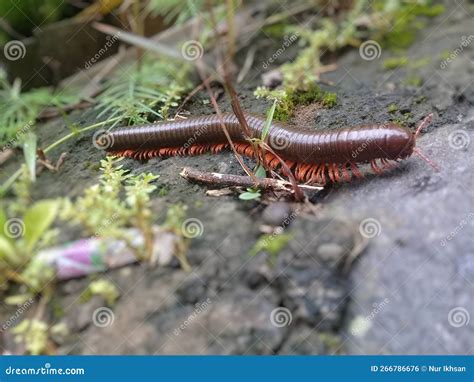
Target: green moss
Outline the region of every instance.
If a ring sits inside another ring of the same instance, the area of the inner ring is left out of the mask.
[[[416,11],[417,15],[431,17],[435,17],[445,12],[446,8],[443,4],[437,4],[435,5],[418,5],[415,9],[415,13]]]
[[[330,92],[328,92],[323,98],[322,102],[325,107],[330,108],[334,107],[337,103],[337,97],[336,93]]]
[[[283,23],[275,23],[277,24],[268,25],[263,28],[263,33],[268,36],[272,38],[279,39],[284,37],[287,29],[287,24]]]
[[[441,53],[440,58],[442,60],[446,60],[451,57],[452,52],[448,50],[445,50]]]
[[[291,89],[287,90],[288,98],[296,105],[302,104],[303,105],[307,105],[313,102],[322,100],[324,93],[317,84],[313,83],[306,88],[308,89],[302,90],[293,90]]]
[[[390,106],[389,104],[388,111],[390,113],[394,113],[398,111],[398,106],[395,104],[391,104]]]
[[[414,30],[399,30],[388,33],[385,39],[385,46],[390,49],[396,50],[405,49],[409,47],[415,40],[416,36]]]
[[[419,76],[414,75],[406,77],[404,81],[407,85],[415,87],[421,87],[423,84],[423,79]]]
[[[402,67],[406,66],[408,63],[408,58],[406,57],[392,57],[384,60],[383,65],[384,69],[387,70],[391,70]]]
[[[319,87],[315,82],[302,90],[291,87],[288,87],[284,90],[278,89],[272,90],[262,87],[257,88],[254,94],[258,98],[262,97],[271,100],[277,100],[277,105],[273,117],[274,120],[285,122],[289,120],[294,114],[297,105],[308,105],[315,102],[320,102],[324,107],[331,108],[335,106],[337,102],[337,94],[330,92],[326,92]]]
[[[288,98],[285,98],[282,102],[278,103],[275,110],[273,119],[278,121],[285,122],[286,122],[293,116],[295,107],[294,103]]]
[[[418,69],[430,63],[430,58],[428,57],[424,57],[417,60],[413,61],[410,62],[409,66],[414,69]]]
[[[428,2],[424,4],[420,4],[409,2],[408,2],[394,11],[393,18],[394,22],[392,23],[391,30],[387,32],[383,40],[386,48],[393,49],[405,49],[413,43],[416,37],[416,32],[425,26],[424,22],[417,20],[418,16],[434,17],[437,16],[445,11],[445,7],[442,5],[432,5]]]

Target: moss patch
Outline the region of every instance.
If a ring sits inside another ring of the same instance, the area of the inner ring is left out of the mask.
[[[408,65],[408,58],[406,57],[391,57],[393,58],[388,58],[384,60],[383,65],[384,69],[387,70],[392,70],[398,68],[403,67]]]
[[[288,87],[284,90],[270,90],[266,88],[258,88],[255,92],[256,98],[263,97],[269,99],[278,101],[273,117],[274,120],[285,122],[289,120],[294,114],[297,106],[301,105],[304,106],[314,103],[319,102],[326,108],[333,108],[337,103],[337,95],[331,92],[327,92],[321,89],[317,84],[313,83],[305,89],[301,90]]]

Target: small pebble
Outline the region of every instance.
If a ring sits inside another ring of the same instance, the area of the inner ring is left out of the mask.
[[[279,226],[283,224],[286,226],[289,225],[291,219],[290,219],[292,211],[292,207],[289,203],[281,202],[273,203],[266,207],[262,214],[262,218],[264,223],[272,226]]]
[[[341,261],[345,254],[345,249],[340,245],[336,243],[322,243],[317,249],[317,256],[323,261],[331,265],[336,265]]]

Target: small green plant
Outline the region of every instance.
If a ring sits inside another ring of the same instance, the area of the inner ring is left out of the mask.
[[[239,195],[239,199],[244,200],[255,200],[260,198],[261,196],[261,192],[259,189],[253,188],[247,188],[246,192],[244,192]]]
[[[37,318],[24,320],[11,330],[16,343],[23,343],[28,353],[32,355],[50,354],[54,354],[54,346],[51,339],[54,336],[67,334],[67,329],[64,323],[59,323],[55,325],[51,326],[46,322]]]
[[[15,80],[12,85],[7,81],[5,72],[0,69],[0,127],[0,147],[11,147],[20,146],[28,132],[35,128],[37,117],[43,109],[49,106],[54,106],[59,107],[79,101],[78,92],[70,90],[64,91],[65,90],[54,91],[48,88],[41,88],[35,89],[25,92],[21,92],[21,80]]]
[[[395,104],[390,104],[388,108],[388,112],[390,113],[394,113],[398,111],[398,106]]]
[[[123,240],[136,255],[138,259],[150,259],[153,249],[152,214],[150,208],[150,195],[157,187],[152,183],[159,177],[150,173],[133,176],[118,163],[124,158],[115,158],[109,156],[102,160],[100,169],[101,173],[99,183],[86,189],[83,196],[79,197],[74,203],[68,202],[61,215],[63,219],[67,219],[81,226],[87,235],[107,237]],[[143,236],[144,240],[143,246],[137,247],[132,243],[132,239],[125,229],[131,227],[137,228]]]
[[[6,280],[26,285],[32,293],[42,292],[44,286],[54,279],[54,272],[52,268],[36,259],[37,252],[55,242],[58,231],[51,228],[60,209],[61,201],[57,200],[41,200],[32,204],[29,195],[29,176],[24,165],[22,181],[16,187],[18,198],[6,208],[0,209],[0,276]]]
[[[256,242],[249,252],[249,256],[255,256],[262,252],[267,252],[270,256],[270,261],[273,262],[275,261],[276,257],[279,253],[288,243],[291,240],[292,236],[291,234],[283,233],[275,233],[273,234],[266,234],[262,235],[258,238]]]
[[[189,77],[190,65],[164,58],[157,60],[150,56],[145,56],[141,62],[132,64],[119,72],[105,84],[105,91],[97,97],[97,104],[95,108],[98,112],[97,119],[105,116],[109,119],[120,117],[115,123],[142,124],[149,122],[149,118],[160,119],[167,118],[170,107],[176,107],[182,93],[190,87]]]
[[[116,286],[110,281],[106,279],[102,278],[91,282],[88,286],[86,290],[81,294],[81,300],[85,302],[89,300],[93,296],[101,296],[105,301],[108,306],[113,306],[119,296],[119,293]]]

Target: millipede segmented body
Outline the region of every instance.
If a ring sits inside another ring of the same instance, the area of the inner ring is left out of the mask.
[[[324,184],[329,180],[335,182],[350,179],[352,175],[358,177],[362,176],[357,163],[369,163],[375,173],[380,173],[384,168],[391,167],[393,161],[409,157],[415,149],[416,135],[406,128],[392,123],[384,124],[376,124],[321,131],[297,128],[277,122],[272,122],[267,137],[267,143],[272,149],[293,171],[297,180],[311,183]],[[207,152],[216,153],[230,147],[221,125],[221,119],[216,115],[204,116],[140,126],[120,128],[108,134],[103,143],[104,148],[115,155],[124,156],[142,160],[158,156],[187,155],[195,155]],[[223,114],[222,120],[237,152],[248,157],[255,157],[253,148],[234,114]],[[247,114],[245,117],[253,138],[261,138],[266,119]],[[281,165],[280,160],[267,150],[266,155],[267,164],[273,169],[278,169]]]

